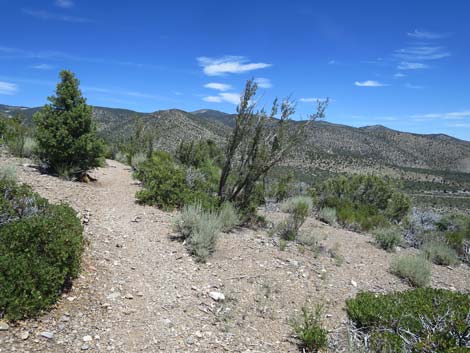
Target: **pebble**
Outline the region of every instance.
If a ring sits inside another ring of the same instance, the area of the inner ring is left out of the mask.
[[[350,282],[353,287],[357,287],[358,285],[356,281],[352,280],[350,281],[352,282]]]
[[[92,341],[93,338],[89,335],[87,335],[82,338],[84,342],[88,342]]]
[[[88,350],[90,348],[88,344],[85,344],[81,346],[81,350]]]
[[[224,294],[220,292],[213,291],[209,293],[209,295],[213,300],[218,301],[224,301],[225,299],[225,298]]]
[[[29,337],[29,332],[27,331],[25,331],[20,334],[20,338],[23,340],[27,340]]]
[[[47,339],[53,339],[54,335],[52,332],[44,331],[45,332],[41,332],[40,336],[41,336]]]
[[[189,346],[190,345],[194,344],[194,338],[193,336],[189,336],[186,340],[186,342]]]
[[[0,331],[7,331],[9,329],[9,325],[4,321],[0,321]]]
[[[125,297],[127,299],[132,300],[134,298],[132,294],[126,294]]]

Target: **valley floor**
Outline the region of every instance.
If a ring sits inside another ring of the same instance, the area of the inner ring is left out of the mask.
[[[346,319],[344,308],[345,300],[361,290],[383,292],[408,289],[406,284],[388,272],[391,255],[375,247],[369,236],[331,227],[310,218],[304,228],[318,237],[324,250],[317,256],[302,245],[290,244],[283,252],[267,232],[242,229],[221,236],[215,253],[206,264],[196,263],[188,254],[183,244],[172,239],[171,214],[136,204],[134,194],[139,188],[132,179],[129,168],[115,161],[107,161],[107,166],[94,172],[99,182],[87,184],[69,182],[41,174],[17,160],[0,158],[0,164],[18,163],[18,180],[30,185],[43,196],[54,202],[66,202],[79,212],[84,220],[87,243],[82,273],[69,293],[65,294],[53,310],[36,320],[24,320],[0,333],[0,352],[294,352],[298,351],[289,321],[297,315],[304,304],[325,303],[325,325],[332,330],[340,329]],[[432,286],[470,292],[470,270],[465,264],[454,268],[433,266]],[[225,294],[225,301],[217,302],[208,295],[212,290]],[[345,260],[340,265],[330,254],[332,248],[342,255]],[[283,214],[265,213],[270,220],[279,220]],[[52,339],[41,336],[44,332],[53,334]]]

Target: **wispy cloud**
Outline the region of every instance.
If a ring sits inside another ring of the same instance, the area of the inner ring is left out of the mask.
[[[56,0],[55,3],[56,6],[63,8],[72,8],[74,6],[74,2],[70,0]]]
[[[255,80],[254,80],[258,86],[258,87],[268,89],[268,88],[272,88],[272,84],[270,80],[267,78],[255,78]]]
[[[380,87],[387,86],[387,84],[381,83],[377,81],[371,80],[366,80],[366,81],[359,82],[361,81],[355,81],[354,85],[356,86],[363,87]]]
[[[470,110],[465,110],[467,111],[460,111],[441,113],[433,113],[421,114],[413,115],[410,117],[416,121],[426,121],[434,119],[453,120],[459,120],[466,119],[470,118]]]
[[[240,94],[234,93],[220,93],[216,96],[207,96],[202,98],[204,101],[214,103],[218,103],[227,102],[232,104],[237,105],[240,103]]]
[[[451,127],[466,128],[470,128],[470,123],[456,123],[454,124],[450,124],[447,126]]]
[[[82,86],[82,90],[85,92],[94,92],[98,93],[122,96],[145,99],[154,100],[172,100],[167,97],[161,95],[144,92],[135,91],[116,88],[110,89],[112,88],[107,88],[91,86]]]
[[[271,64],[265,63],[251,63],[246,57],[240,56],[225,56],[220,58],[198,57],[197,60],[200,66],[203,67],[203,71],[206,75],[211,76],[221,76],[227,74],[236,74],[243,73],[255,70],[260,69],[266,68],[271,66]]]
[[[54,66],[53,66],[49,64],[38,64],[30,66],[30,68],[40,70],[50,70],[54,69]]]
[[[429,65],[417,62],[406,62],[404,61],[400,63],[397,68],[400,70],[411,70],[426,69],[430,67]]]
[[[208,83],[203,86],[206,88],[213,89],[221,91],[227,91],[233,88],[232,87],[232,86],[228,84],[220,83]]]
[[[445,47],[441,46],[415,45],[395,50],[393,55],[397,58],[406,61],[412,61],[435,60],[450,57],[451,53],[447,51]]]
[[[396,73],[394,75],[395,78],[401,78],[406,77],[406,75],[400,72]]]
[[[438,33],[415,29],[413,32],[409,32],[406,34],[410,37],[417,39],[424,39],[428,40],[439,39],[444,38],[449,36],[449,34],[447,33]]]
[[[12,95],[16,94],[18,90],[18,86],[16,84],[8,82],[0,81],[0,94],[5,95]]]
[[[411,89],[420,89],[424,87],[420,85],[417,85],[409,83],[405,83],[404,86],[405,87]]]
[[[318,102],[322,102],[327,100],[327,98],[308,97],[307,97],[303,97],[305,98],[300,98],[299,101],[303,103],[309,103]],[[331,99],[330,100],[331,102]]]
[[[36,18],[42,20],[48,21],[48,20],[68,22],[71,23],[93,23],[94,21],[88,18],[64,15],[50,12],[43,10],[35,10],[23,8],[22,11],[25,14]]]

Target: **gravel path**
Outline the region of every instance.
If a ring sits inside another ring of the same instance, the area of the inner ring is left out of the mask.
[[[107,161],[107,166],[94,172],[99,182],[88,184],[73,183],[42,175],[33,169],[20,164],[18,171],[19,180],[29,184],[39,193],[54,202],[67,202],[79,212],[84,222],[87,245],[82,274],[74,283],[72,291],[64,295],[54,309],[38,319],[21,321],[0,333],[0,352],[293,352],[298,352],[289,322],[306,302],[310,304],[321,302],[325,304],[325,325],[334,330],[345,320],[344,300],[361,290],[387,291],[408,289],[407,285],[387,272],[390,256],[370,243],[370,237],[330,227],[310,219],[304,229],[316,235],[325,250],[317,256],[308,249],[296,244],[289,245],[285,251],[280,251],[278,244],[263,231],[241,229],[229,234],[221,235],[216,252],[208,264],[197,264],[187,253],[182,243],[171,239],[171,215],[155,208],[136,205],[134,196],[139,187],[132,179],[129,168],[115,161]],[[432,286],[470,291],[470,272],[467,266],[462,265],[454,269],[434,266]],[[224,293],[225,301],[216,301],[208,295],[212,291]],[[333,248],[345,259],[341,264],[329,254]],[[0,157],[0,164],[21,162]],[[283,214],[269,213],[268,218],[278,220]]]

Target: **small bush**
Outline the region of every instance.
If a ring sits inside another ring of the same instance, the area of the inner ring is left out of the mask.
[[[135,170],[137,170],[140,164],[144,162],[147,158],[147,156],[146,154],[142,152],[138,152],[131,157],[131,167]]]
[[[221,230],[221,224],[218,215],[215,213],[206,211],[201,214],[198,219],[190,237],[189,238],[187,244],[189,252],[200,262],[205,262],[208,256],[215,251],[215,248],[218,234]]]
[[[337,217],[336,208],[325,207],[320,210],[318,214],[318,218],[319,220],[328,224],[333,225],[337,222]]]
[[[228,232],[240,224],[240,218],[237,211],[230,202],[225,202],[221,207],[219,211],[219,219],[222,227],[222,231],[224,232]]]
[[[373,233],[375,237],[375,240],[379,247],[387,251],[391,252],[395,251],[395,248],[401,244],[403,240],[402,236],[399,229],[394,227],[390,227],[386,228],[381,228],[375,229]]]
[[[395,275],[408,281],[412,286],[419,287],[424,287],[430,284],[431,276],[431,263],[422,256],[410,255],[404,255],[397,257],[391,261],[390,270]]]
[[[316,352],[323,349],[326,349],[328,345],[328,332],[322,325],[321,319],[323,310],[321,306],[317,306],[312,313],[305,305],[302,309],[302,314],[300,318],[292,323],[294,332],[301,342],[301,346],[311,352]]]
[[[428,260],[438,265],[445,265],[443,266],[454,265],[459,262],[457,254],[454,250],[442,241],[433,241],[425,244],[422,248],[423,253]]]
[[[0,180],[13,181],[17,180],[16,179],[16,169],[14,166],[10,165],[6,165],[4,166],[0,166]]]
[[[298,196],[296,197],[292,197],[281,203],[280,207],[281,211],[288,213],[293,213],[300,208],[304,208],[306,209],[308,214],[310,213],[313,208],[313,202],[311,198],[302,196]]]
[[[22,157],[29,158],[33,157],[34,153],[35,149],[36,151],[37,145],[36,140],[33,138],[28,136],[26,137],[25,137],[23,146]]]
[[[51,205],[25,186],[17,186],[12,182],[0,181],[0,316],[10,320],[33,316],[50,307],[58,298],[62,290],[70,285],[70,281],[78,275],[81,254],[83,249],[82,226],[75,213],[70,207],[63,205]]]
[[[369,345],[372,352],[462,352],[467,351],[470,341],[468,334],[469,322],[470,295],[441,289],[420,288],[403,292],[398,292],[382,295],[370,292],[359,293],[356,297],[346,301],[347,314],[358,330],[369,337]]]
[[[190,237],[194,231],[199,221],[200,216],[204,212],[200,204],[185,205],[179,214],[175,219],[174,224],[174,230],[179,233],[182,239],[184,240]]]
[[[308,216],[312,210],[313,204],[311,199],[307,197],[295,197],[287,200],[281,204],[281,209],[282,211],[290,213],[289,217],[283,222],[279,224],[278,229],[278,233],[282,239],[287,240],[295,240],[299,233],[300,228],[306,220]]]

